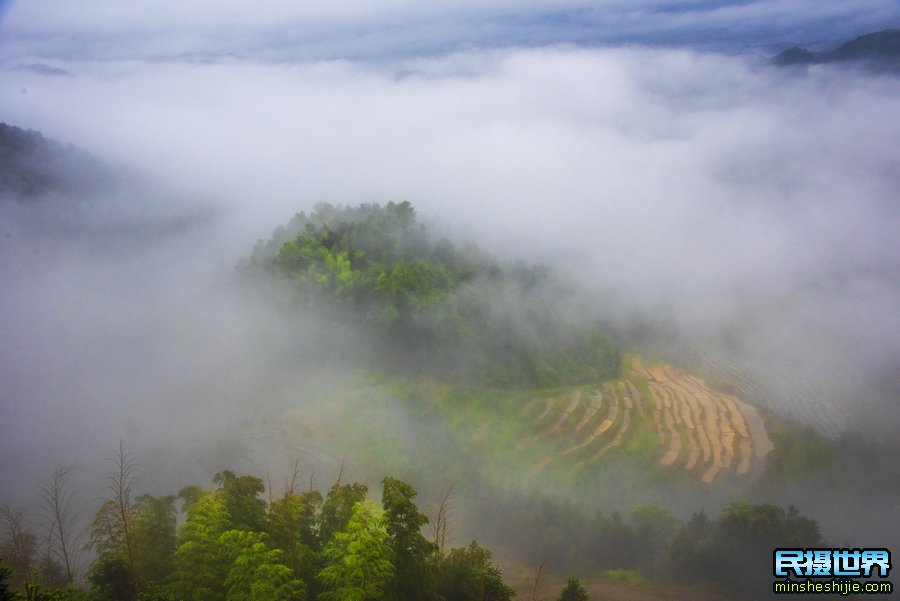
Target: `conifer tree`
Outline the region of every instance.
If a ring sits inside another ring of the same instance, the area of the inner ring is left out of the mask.
[[[577,577],[572,576],[568,578],[567,583],[561,592],[558,601],[590,601],[590,598]]]

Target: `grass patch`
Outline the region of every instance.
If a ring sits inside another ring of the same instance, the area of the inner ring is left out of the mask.
[[[632,419],[632,426],[624,436],[621,445],[621,449],[627,453],[642,461],[653,463],[657,459],[660,454],[660,441],[658,435],[651,421],[645,418],[636,420]]]
[[[638,571],[627,569],[613,569],[605,570],[602,574],[603,578],[612,582],[624,584],[632,588],[646,590],[650,591],[656,589],[656,584]]]
[[[769,433],[775,448],[767,455],[766,476],[779,483],[794,482],[824,476],[832,471],[837,462],[837,448],[828,440],[810,427],[796,428],[765,415]]]
[[[719,584],[703,581],[688,585],[649,578],[637,571],[628,569],[613,569],[603,571],[602,576],[607,581],[624,585],[632,589],[675,599],[730,599],[734,601],[743,601],[743,597],[735,595],[733,591],[725,591]]]
[[[645,412],[653,402],[653,398],[649,383],[649,379],[645,377],[632,373],[627,379],[633,384],[643,398],[643,401],[645,405]]]

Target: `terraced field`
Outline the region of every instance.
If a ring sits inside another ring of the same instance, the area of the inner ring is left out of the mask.
[[[629,486],[667,474],[705,484],[751,478],[761,470],[764,458],[773,447],[757,409],[737,397],[714,390],[697,377],[665,364],[649,364],[633,358],[620,379],[599,385],[548,391],[508,390],[458,386],[427,380],[382,380],[374,383],[361,374],[358,381],[346,382],[319,399],[291,409],[274,420],[249,425],[241,434],[239,449],[253,465],[273,465],[273,456],[283,457],[287,470],[297,459],[325,473],[338,469],[344,458],[362,468],[400,473],[413,467],[434,464],[445,470],[474,461],[484,477],[511,485],[531,482],[557,490],[600,482],[610,484],[609,490],[627,491]]]
[[[554,467],[575,470],[590,469],[614,448],[621,447],[633,430],[641,428],[655,436],[659,455],[656,460],[660,468],[681,469],[708,484],[725,475],[744,477],[751,475],[773,446],[756,410],[736,397],[714,391],[698,379],[667,365],[644,366],[639,359],[633,359],[628,377],[591,389],[584,389],[533,399],[521,409],[534,427],[534,433],[519,442],[521,448],[539,444],[550,451],[531,467],[535,472]]]

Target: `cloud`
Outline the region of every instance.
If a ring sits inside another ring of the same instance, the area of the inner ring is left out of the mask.
[[[132,166],[180,195],[107,198],[103,209],[153,217],[213,204],[215,217],[182,232],[128,248],[99,248],[20,233],[3,239],[0,370],[0,476],[21,491],[31,490],[53,464],[78,458],[87,472],[100,473],[98,457],[124,438],[150,465],[178,471],[178,483],[147,489],[162,494],[229,466],[246,423],[258,415],[301,406],[329,381],[296,369],[308,361],[304,329],[233,293],[217,277],[295,213],[323,201],[347,204],[410,200],[425,220],[456,238],[470,238],[504,258],[550,263],[572,277],[595,298],[596,311],[624,330],[643,318],[678,330],[680,344],[737,357],[768,373],[789,374],[826,392],[837,416],[859,419],[878,414],[870,432],[893,439],[898,425],[895,390],[877,390],[895,374],[900,326],[896,193],[900,127],[895,117],[900,80],[830,67],[814,67],[803,73],[777,70],[751,57],[648,48],[593,49],[565,46],[502,48],[391,60],[313,60],[286,62],[231,58],[211,62],[65,59],[40,60],[69,74],[58,78],[15,67],[37,61],[12,61],[3,68],[0,98],[4,120],[88,149],[113,164]],[[203,457],[200,466],[173,459],[184,449]],[[820,405],[801,413],[808,420],[825,411]]]
[[[136,165],[169,184],[224,204],[230,212],[228,242],[217,248],[223,261],[233,261],[292,214],[317,202],[411,201],[428,217],[478,238],[486,246],[507,256],[559,263],[615,303],[611,310],[671,313],[686,331],[715,332],[752,318],[762,321],[759,355],[769,350],[769,329],[803,347],[807,342],[864,349],[867,361],[882,362],[893,353],[897,289],[885,257],[896,256],[896,142],[898,131],[890,117],[899,90],[897,80],[821,68],[802,75],[775,70],[752,60],[686,51],[550,49],[501,50],[383,63],[328,61],[285,65],[233,60],[216,64],[114,62],[61,64],[72,76],[55,79],[15,70],[5,75],[12,84],[0,98],[10,120],[95,150],[109,160]]]

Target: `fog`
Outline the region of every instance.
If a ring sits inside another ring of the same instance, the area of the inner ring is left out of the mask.
[[[457,38],[446,52],[355,60],[333,40],[293,60],[268,60],[266,51],[201,61],[169,54],[154,33],[172,25],[161,9],[131,53],[116,32],[137,17],[111,12],[100,23],[55,14],[61,38],[48,43],[54,24],[28,29],[28,9],[16,5],[8,16],[14,35],[5,42],[0,105],[1,120],[83,148],[116,167],[140,174],[133,187],[94,200],[58,229],[60,200],[46,201],[48,227],[34,228],[22,203],[5,198],[0,256],[0,458],[0,501],[27,502],[55,464],[76,462],[86,482],[99,482],[107,453],[123,439],[144,462],[143,481],[157,495],[206,478],[236,461],[263,466],[264,450],[241,456],[234,439],[254,435],[255,420],[289,411],[306,414],[310,430],[322,421],[319,393],[340,381],[343,364],[324,368],[311,342],[316,324],[273,310],[271,302],[236,292],[231,277],[235,264],[295,213],[323,202],[347,204],[409,200],[432,229],[459,241],[471,240],[499,258],[551,265],[594,298],[594,310],[622,334],[646,328],[648,345],[734,360],[767,379],[792,377],[817,389],[818,405],[793,408],[790,396],[772,399],[771,408],[834,435],[860,427],[877,440],[896,443],[900,305],[898,190],[900,186],[900,80],[840,65],[796,71],[774,69],[757,52],[730,54],[682,48],[501,45],[473,50]],[[400,2],[375,16],[348,2],[344,14],[289,15],[306,23],[382,19],[408,8]],[[302,448],[326,482],[340,462],[340,448]],[[224,43],[219,31],[168,42],[183,54]],[[708,21],[737,12],[773,10],[774,3],[750,3],[692,16]],[[283,15],[275,11],[239,29],[274,28]],[[829,18],[866,12],[839,2],[829,4]],[[111,45],[98,53],[79,41],[92,32]],[[399,410],[379,417],[400,430],[410,426]],[[691,12],[658,26],[675,37]],[[276,471],[296,459],[281,454],[272,460]],[[179,16],[191,24],[205,8]],[[325,29],[343,41],[343,28]]]

